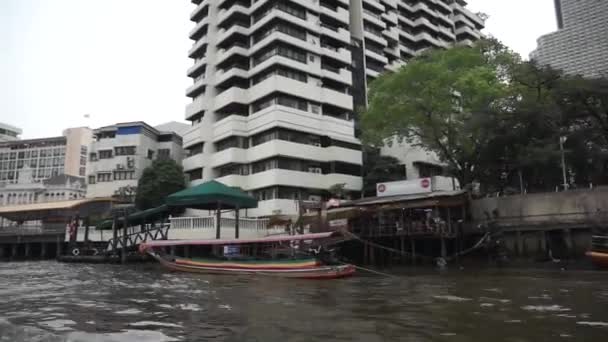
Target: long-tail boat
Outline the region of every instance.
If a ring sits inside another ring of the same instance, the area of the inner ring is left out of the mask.
[[[608,269],[608,236],[598,235],[593,235],[592,238],[591,250],[589,250],[586,254],[596,266],[601,268]]]
[[[338,262],[329,257],[327,253],[322,253],[324,246],[311,247],[318,241],[336,236],[334,232],[311,234],[278,236],[253,239],[240,239],[228,240],[224,239],[208,240],[169,240],[145,242],[140,245],[140,252],[148,254],[170,270],[196,273],[219,274],[244,274],[293,278],[314,279],[331,279],[347,277],[353,275],[355,271],[355,266]],[[179,246],[186,246],[190,249],[196,249],[198,253],[206,256],[202,258],[193,258],[179,257],[165,252],[166,248],[175,248]],[[300,245],[297,249],[293,245]]]

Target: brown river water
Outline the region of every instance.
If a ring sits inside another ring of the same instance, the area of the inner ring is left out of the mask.
[[[608,273],[588,271],[489,270],[391,270],[392,278],[364,274],[348,279],[329,281],[312,281],[230,276],[210,276],[167,272],[154,264],[121,266],[64,264],[48,262],[0,263],[0,341],[110,341],[114,342],[133,341],[390,341],[608,341]]]

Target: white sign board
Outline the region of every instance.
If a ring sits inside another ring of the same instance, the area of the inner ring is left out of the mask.
[[[337,219],[333,220],[330,220],[329,223],[330,227],[334,228],[339,227],[346,227],[348,224],[348,220],[346,219]]]
[[[432,192],[432,183],[431,178],[422,178],[418,179],[392,182],[378,183],[376,187],[378,197],[401,195],[408,195],[413,194],[428,193]]]

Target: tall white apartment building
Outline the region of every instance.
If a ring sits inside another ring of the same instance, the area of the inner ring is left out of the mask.
[[[184,134],[184,147],[188,156],[183,161],[185,172],[194,184],[213,179],[249,192],[260,200],[258,209],[251,211],[248,215],[293,214],[297,211],[295,199],[314,200],[323,196],[332,185],[343,184],[346,190],[354,194],[362,188],[361,170],[362,156],[357,131],[356,109],[366,105],[367,81],[428,47],[448,47],[458,41],[469,43],[478,38],[484,20],[466,10],[464,1],[444,0],[407,1],[403,0],[191,0],[196,6],[190,17],[196,24],[189,35],[195,42],[188,54],[195,62],[188,72],[194,84],[186,90],[192,102],[186,109],[186,119],[192,122],[192,128]]]
[[[182,138],[173,131],[161,131],[143,122],[127,122],[99,128],[93,131],[93,140],[90,145],[87,167],[87,197],[111,197],[122,187],[130,186],[135,187],[145,168],[151,165],[154,160],[160,158],[170,158],[181,164],[183,155],[182,144]]]
[[[540,37],[537,49],[531,53],[530,58],[543,65],[549,65],[554,68],[562,70],[566,73],[590,78],[601,77],[608,77],[608,0],[555,0],[556,14],[559,30]]]

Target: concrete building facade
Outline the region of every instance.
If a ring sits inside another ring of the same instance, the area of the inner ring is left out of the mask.
[[[555,32],[542,36],[538,40],[538,47],[529,57],[542,65],[549,65],[554,68],[562,70],[566,73],[591,78],[608,76],[608,1],[602,0],[555,0],[557,21],[559,29]]]
[[[22,134],[22,130],[19,128],[3,123],[0,122],[0,142],[19,140],[19,135]]]
[[[84,177],[86,173],[86,156],[92,133],[91,129],[84,127],[65,129],[63,136],[37,139],[19,140],[0,142],[0,183],[16,184],[23,169],[31,169],[33,183],[39,183],[45,179],[64,174],[77,177]]]
[[[191,0],[196,6],[190,18],[196,23],[189,36],[195,41],[189,53],[195,64],[187,71],[194,83],[185,93],[193,99],[186,109],[186,117],[193,125],[184,135],[185,158],[183,162],[185,171],[193,184],[213,179],[249,192],[260,200],[258,209],[249,212],[249,216],[296,213],[295,200],[319,200],[333,184],[343,184],[347,191],[355,193],[362,189],[361,169],[362,159],[360,142],[357,136],[356,108],[366,105],[367,81],[402,64],[405,60],[430,47],[447,48],[458,42],[469,44],[480,36],[483,20],[466,9],[464,1],[446,0],[321,0],[313,2],[298,0]]]
[[[164,158],[169,158],[181,163],[183,157],[182,138],[174,132],[166,131],[161,131],[143,122],[126,122],[95,129],[88,156],[87,191],[87,197],[112,197],[119,188],[130,186],[136,187],[144,169],[152,164],[155,159]]]

